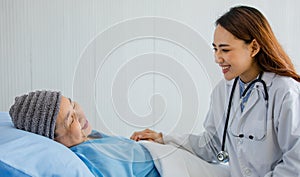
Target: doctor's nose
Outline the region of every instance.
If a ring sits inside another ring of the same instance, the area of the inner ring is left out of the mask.
[[[215,59],[215,63],[220,64],[224,62],[224,60],[221,55],[216,52],[215,53],[214,55]]]

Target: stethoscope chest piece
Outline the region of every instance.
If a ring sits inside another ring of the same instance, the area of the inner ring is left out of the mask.
[[[219,162],[227,162],[229,160],[229,156],[227,152],[225,151],[219,151],[217,155],[217,158]]]

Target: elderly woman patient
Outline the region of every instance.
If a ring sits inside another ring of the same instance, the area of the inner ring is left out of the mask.
[[[9,113],[16,128],[35,133],[50,138],[70,148],[88,167],[95,176],[104,177],[102,176],[109,177],[131,176],[138,177],[159,177],[160,175],[157,170],[147,149],[140,144],[126,138],[114,136],[108,136],[102,133],[92,130],[92,128],[85,116],[79,104],[66,97],[62,96],[60,92],[52,91],[35,91],[15,98],[15,102],[11,107]]]

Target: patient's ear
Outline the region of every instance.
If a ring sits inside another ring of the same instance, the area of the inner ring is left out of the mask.
[[[260,46],[256,39],[255,40],[254,38],[250,44],[251,50],[251,57],[255,57],[256,55],[260,50]]]

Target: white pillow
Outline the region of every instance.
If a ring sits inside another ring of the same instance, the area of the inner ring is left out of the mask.
[[[88,177],[93,177],[92,174],[84,163],[69,149],[61,144],[42,136],[14,128],[9,115],[7,112],[0,112],[0,167],[1,177],[5,177],[16,176],[21,177],[34,176],[38,177],[41,176],[45,176]]]

